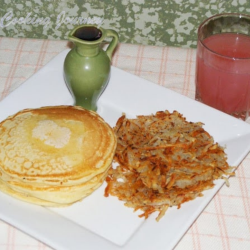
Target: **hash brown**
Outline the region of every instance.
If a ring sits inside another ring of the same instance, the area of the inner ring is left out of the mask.
[[[155,115],[143,116],[138,116],[134,119],[127,119],[125,115],[119,118],[114,129],[117,137],[117,147],[114,159],[118,166],[110,169],[109,174],[106,180],[108,184],[105,191],[105,196],[112,195],[117,196],[120,200],[125,201],[125,205],[136,209],[140,209],[144,212],[141,216],[146,218],[155,211],[159,211],[158,221],[162,217],[168,208],[172,206],[181,206],[181,204],[202,195],[203,191],[213,187],[215,179],[223,178],[231,175],[233,168],[228,165],[226,155],[223,147],[214,142],[213,138],[208,132],[203,129],[203,124],[199,122],[195,123],[187,121],[181,114],[176,111],[172,113],[168,111],[159,111]]]

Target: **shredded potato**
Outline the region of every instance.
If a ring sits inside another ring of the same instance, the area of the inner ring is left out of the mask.
[[[144,211],[140,216],[146,218],[155,211],[159,211],[158,220],[163,216],[169,207],[175,206],[180,207],[182,203],[192,200],[202,195],[202,191],[214,187],[213,180],[230,176],[232,173],[233,168],[228,165],[226,155],[223,148],[214,142],[213,138],[202,128],[203,124],[199,122],[197,123],[187,122],[185,118],[178,112],[159,111],[155,115],[143,116],[139,116],[135,119],[127,119],[125,115],[119,118],[114,129],[118,142],[114,160],[119,166],[109,169],[109,174],[106,180],[108,184],[105,190],[105,196],[113,195],[124,201],[126,206]]]

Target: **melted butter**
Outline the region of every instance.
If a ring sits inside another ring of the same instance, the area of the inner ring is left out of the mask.
[[[32,137],[38,139],[42,141],[47,145],[52,146],[56,148],[61,148],[65,146],[69,142],[71,134],[71,130],[69,128],[60,126],[55,123],[54,121],[50,120],[41,120],[43,121],[39,121],[37,126],[32,130]]]

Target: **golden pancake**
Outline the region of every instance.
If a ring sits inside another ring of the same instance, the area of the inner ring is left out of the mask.
[[[0,190],[5,193],[13,197],[23,201],[31,203],[36,205],[52,207],[62,207],[69,206],[78,201],[79,201],[89,195],[93,193],[96,189],[102,185],[102,183],[98,183],[98,185],[94,188],[88,190],[88,192],[84,193],[84,194],[81,199],[79,200],[77,200],[71,203],[57,203],[45,200],[43,200],[25,193],[18,192],[14,190],[9,186],[2,182],[0,178]]]
[[[79,200],[93,192],[96,189],[103,183],[107,175],[108,171],[105,172],[94,177],[87,182],[81,184],[70,186],[42,186],[38,187],[30,185],[24,183],[14,182],[16,181],[5,182],[5,185],[10,187],[14,191],[28,195],[30,197],[34,197],[54,203],[60,204],[64,204],[73,203]]]
[[[16,197],[38,204],[61,204],[70,204],[78,200],[80,200],[101,185],[111,164],[116,146],[116,137],[111,127],[95,112],[86,110],[80,107],[70,106],[54,106],[35,109],[29,109],[23,110],[12,116],[0,123],[0,176],[1,182],[0,189]]]

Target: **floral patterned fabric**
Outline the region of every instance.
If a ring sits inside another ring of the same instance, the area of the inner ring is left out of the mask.
[[[0,36],[13,37],[42,38],[40,39],[67,39],[69,31],[79,24],[90,22],[94,22],[103,27],[116,30],[119,34],[120,38],[120,42],[127,43],[149,45],[185,47],[196,47],[197,29],[200,23],[205,19],[215,14],[229,12],[238,12],[246,14],[250,14],[250,6],[248,0],[188,0],[167,0],[163,1],[147,0],[90,0],[86,1],[76,0],[64,0],[62,1],[50,0],[43,1],[39,0],[15,1],[7,0],[0,0]]]

